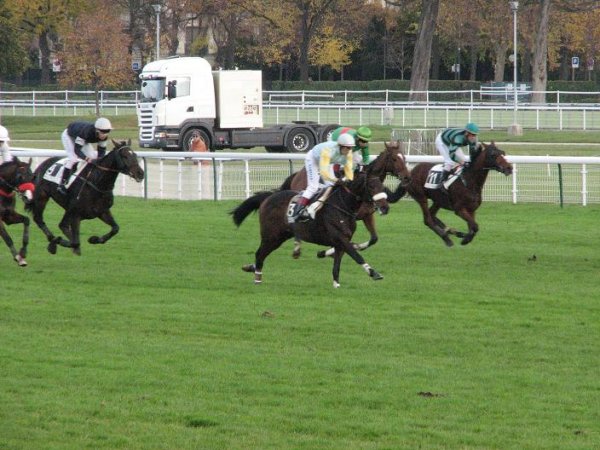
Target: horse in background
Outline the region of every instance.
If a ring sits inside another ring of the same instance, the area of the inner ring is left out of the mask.
[[[384,142],[384,149],[374,160],[364,167],[364,169],[368,175],[378,177],[383,184],[388,174],[397,177],[401,185],[407,185],[410,181],[410,171],[407,166],[405,157],[402,151],[401,145],[398,141]],[[365,242],[355,245],[358,250],[364,250],[372,246],[378,241],[378,237],[375,222],[375,211],[371,205],[364,203],[357,213],[357,219],[362,220],[369,233],[369,240]],[[279,190],[284,190],[288,189],[299,191],[306,189],[307,184],[306,170],[304,166],[303,168],[289,176],[280,186]],[[301,253],[300,242],[296,240],[292,257],[298,258]],[[317,257],[332,256],[334,248],[318,252]],[[388,198],[391,193],[388,189],[384,187],[386,193],[388,193]]]
[[[20,194],[25,204],[31,201],[34,189],[33,178],[33,173],[31,169],[31,159],[26,163],[15,157],[13,159],[0,165],[0,235],[9,249],[14,259],[19,266],[23,267],[27,266],[26,256],[29,239],[29,232],[30,220],[28,217],[16,212],[16,192]],[[18,252],[13,241],[5,226],[22,223],[23,227],[22,245]]]
[[[246,217],[254,211],[259,210],[261,243],[255,254],[255,263],[245,265],[242,269],[247,272],[253,272],[255,285],[261,283],[263,264],[268,255],[278,248],[287,240],[294,237],[301,240],[321,245],[330,246],[335,249],[332,274],[334,288],[339,287],[339,275],[342,257],[346,252],[366,271],[374,281],[384,278],[367,263],[350,241],[356,229],[356,214],[364,203],[375,203],[384,215],[389,209],[383,185],[377,177],[369,176],[365,173],[359,173],[354,180],[334,187],[331,194],[313,220],[302,222],[288,223],[288,211],[291,199],[298,193],[291,190],[260,192],[247,199],[231,212],[235,224],[239,227]]]
[[[58,245],[71,248],[74,254],[80,255],[80,222],[85,220],[98,218],[111,227],[110,231],[102,236],[92,236],[87,240],[91,244],[103,244],[119,232],[119,227],[114,219],[110,210],[114,202],[113,190],[117,176],[121,173],[131,177],[139,183],[144,179],[144,171],[139,165],[136,154],[130,147],[131,141],[113,141],[114,148],[103,157],[90,163],[78,162],[85,165],[73,171],[67,194],[63,195],[58,191],[60,175],[62,171],[64,159],[57,157],[50,158],[42,162],[34,172],[36,189],[32,202],[26,206],[27,210],[33,213],[33,220],[44,233],[49,241],[48,251],[55,255]],[[51,232],[44,221],[43,214],[49,199],[53,200],[66,211],[59,225],[66,239]]]
[[[482,202],[482,192],[490,170],[495,170],[507,176],[512,174],[513,167],[505,158],[505,152],[496,147],[495,142],[486,145],[482,143],[480,149],[471,155],[471,161],[458,176],[454,176],[445,193],[441,188],[430,188],[428,181],[430,171],[435,165],[431,163],[419,163],[411,170],[411,182],[406,186],[401,186],[390,196],[397,202],[406,192],[420,205],[423,215],[424,223],[438,235],[449,248],[454,244],[449,235],[454,235],[462,239],[461,244],[465,245],[471,242],[479,230],[479,226],[475,220],[475,213]],[[436,216],[441,208],[452,211],[466,222],[468,226],[468,232],[462,232],[448,227]],[[433,203],[429,207],[429,199]]]

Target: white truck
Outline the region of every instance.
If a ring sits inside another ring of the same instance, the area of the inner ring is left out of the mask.
[[[203,139],[211,151],[219,149],[249,148],[263,146],[270,152],[307,152],[317,143],[327,140],[336,124],[322,125],[312,122],[298,122],[263,128],[262,75],[261,71],[239,70],[222,70],[214,71],[205,59],[198,57],[175,57],[151,62],[144,66],[140,75],[141,93],[137,106],[140,147],[185,151],[189,151],[192,139],[197,136]]]

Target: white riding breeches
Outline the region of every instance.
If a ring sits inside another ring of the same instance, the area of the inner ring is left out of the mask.
[[[444,171],[450,171],[456,166],[469,160],[464,154],[460,147],[455,150],[452,158],[451,152],[447,145],[443,141],[439,133],[435,140],[435,144],[436,148],[443,158],[444,160]]]
[[[5,141],[0,147],[1,154],[2,160],[0,163],[4,163],[12,161],[12,154],[11,154],[9,146],[8,146]]]
[[[76,162],[80,159],[75,152],[75,144],[71,136],[69,136],[67,130],[65,129],[62,134],[61,138],[63,146],[67,154],[68,160],[65,165],[66,168],[71,169]],[[81,150],[86,156],[91,159],[97,159],[98,155],[97,151],[91,143],[87,143],[82,146]]]
[[[324,184],[326,186],[330,186],[334,184],[334,183],[330,181],[326,181],[323,183],[321,183],[319,161],[309,156],[305,160],[305,167],[307,175],[307,186],[301,196],[310,200],[316,193],[319,190],[320,184]]]

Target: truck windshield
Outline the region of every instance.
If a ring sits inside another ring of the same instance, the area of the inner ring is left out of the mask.
[[[165,94],[165,78],[159,79],[150,79],[142,80],[141,85],[141,102],[155,102],[159,101],[163,99]]]

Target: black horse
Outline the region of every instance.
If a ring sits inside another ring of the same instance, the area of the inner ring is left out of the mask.
[[[363,203],[375,203],[381,213],[387,214],[389,207],[383,185],[378,177],[370,177],[363,173],[357,175],[355,180],[335,187],[332,193],[314,219],[304,222],[288,224],[288,212],[290,201],[298,192],[289,190],[270,192],[261,192],[247,199],[231,212],[235,224],[239,226],[251,212],[258,210],[261,230],[261,244],[255,254],[255,263],[243,266],[243,270],[255,274],[254,282],[258,284],[262,281],[262,270],[264,261],[269,254],[281,246],[283,242],[293,237],[305,241],[335,248],[333,270],[333,286],[339,288],[339,274],[341,262],[344,253],[348,253],[358,264],[362,265],[371,278],[378,280],[383,278],[379,273],[369,266],[350,241],[356,229],[356,214]]]
[[[490,170],[495,170],[507,176],[512,174],[512,166],[505,158],[505,152],[497,148],[493,142],[488,145],[482,144],[479,150],[472,154],[470,164],[463,170],[458,179],[451,184],[445,193],[440,189],[431,189],[426,187],[430,170],[435,165],[430,163],[420,163],[411,170],[411,180],[408,186],[399,186],[397,190],[392,196],[395,202],[407,192],[411,195],[421,208],[425,224],[444,240],[445,244],[450,247],[454,244],[448,235],[454,235],[462,239],[460,244],[465,245],[472,241],[480,227],[475,220],[475,212],[482,203],[482,191]],[[438,211],[443,208],[450,210],[467,222],[468,226],[468,232],[463,232],[447,227],[437,216]],[[430,199],[432,203],[430,207],[428,203]]]
[[[31,159],[26,163],[14,157],[12,161],[7,162],[0,165],[0,234],[12,253],[14,259],[20,267],[27,266],[26,256],[29,239],[29,230],[30,222],[29,218],[15,211],[16,201],[16,192],[20,193],[25,203],[29,202],[32,197],[34,189],[33,180],[33,174],[31,170]],[[14,245],[13,241],[5,226],[19,223],[22,223],[24,227],[22,241],[22,246],[18,252]]]
[[[57,245],[72,248],[73,253],[80,255],[80,221],[98,218],[111,227],[110,231],[102,236],[91,236],[87,241],[92,244],[103,244],[119,232],[119,226],[115,221],[110,210],[114,201],[113,189],[118,175],[122,173],[131,177],[140,183],[144,177],[144,171],[139,165],[136,154],[130,147],[130,141],[120,142],[112,140],[114,148],[103,157],[83,167],[69,187],[66,195],[62,195],[58,190],[59,186],[56,181],[46,179],[44,175],[51,173],[58,174],[58,166],[54,164],[61,158],[55,157],[47,159],[38,166],[35,172],[35,182],[36,188],[33,201],[25,208],[33,213],[33,220],[45,234],[49,242],[48,251],[52,254],[56,253]],[[49,230],[44,221],[43,213],[49,199],[52,199],[63,208],[65,212],[59,226],[67,239],[60,236],[56,236]]]

